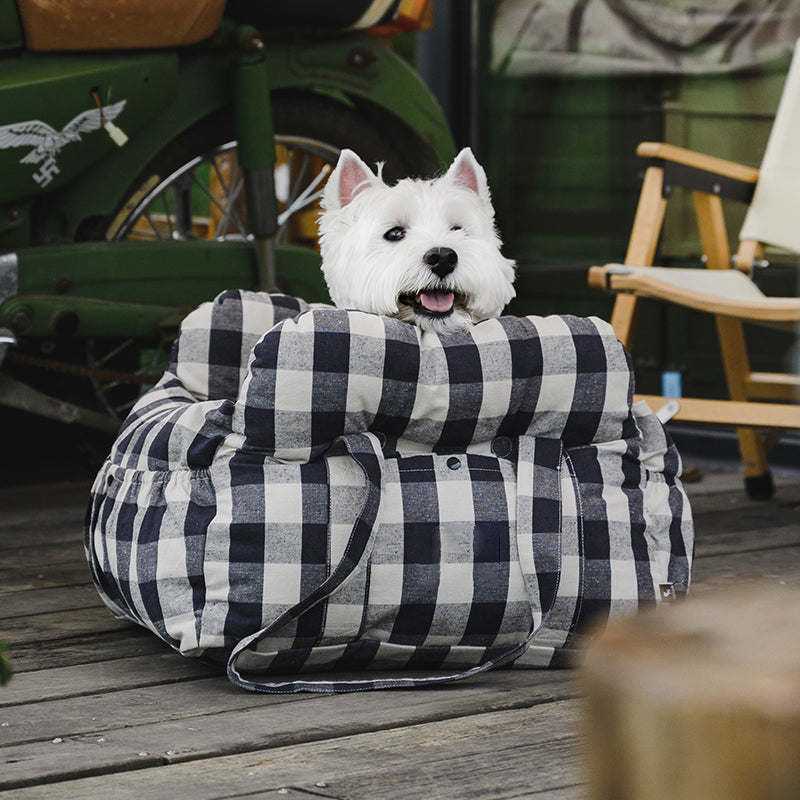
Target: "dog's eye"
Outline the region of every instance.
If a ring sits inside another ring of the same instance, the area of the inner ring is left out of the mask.
[[[462,226],[460,225],[454,224],[456,225],[452,225],[450,229],[451,231],[455,231],[462,230]]]
[[[395,226],[384,233],[383,238],[387,241],[392,242],[396,242],[401,240],[405,237],[406,233],[406,229],[401,226]]]

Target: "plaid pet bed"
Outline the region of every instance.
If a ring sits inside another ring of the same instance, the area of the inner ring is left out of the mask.
[[[568,316],[493,319],[444,337],[389,318],[326,307],[312,308],[287,296],[231,291],[187,316],[165,376],[135,405],[94,485],[87,515],[86,549],[100,595],[115,615],[146,626],[180,652],[226,663],[229,677],[238,685],[257,691],[349,691],[455,680],[495,666],[538,667],[563,665],[589,620],[627,614],[688,590],[693,542],[691,512],[680,480],[678,454],[661,425],[645,405],[631,406],[633,383],[627,356],[608,323]]]

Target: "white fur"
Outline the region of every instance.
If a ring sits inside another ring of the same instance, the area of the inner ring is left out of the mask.
[[[397,317],[425,329],[447,332],[499,314],[514,295],[515,264],[500,253],[501,243],[494,225],[494,213],[484,171],[468,148],[460,152],[445,175],[429,181],[405,179],[390,187],[353,152],[345,149],[324,190],[322,214],[319,223],[323,270],[332,300],[337,306]],[[431,315],[400,301],[401,296],[416,295],[426,289],[456,293],[455,309],[447,316]],[[454,270],[440,279],[423,260],[428,250],[445,247],[456,251],[458,260]],[[404,229],[405,235],[401,241],[386,241],[384,234],[397,226]]]

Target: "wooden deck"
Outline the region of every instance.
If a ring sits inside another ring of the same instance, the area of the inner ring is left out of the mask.
[[[89,581],[82,548],[82,523],[87,484],[0,490],[0,639],[9,642],[16,675],[0,692],[0,799],[153,798],[365,798],[544,798],[554,800],[584,797],[580,736],[581,703],[571,671],[489,673],[472,680],[435,689],[331,695],[268,696],[243,692],[197,663],[172,653],[147,631],[115,621],[99,601]],[[773,502],[748,502],[736,474],[714,473],[689,486],[698,534],[693,590],[697,596],[718,588],[736,591],[753,579],[800,585],[800,479],[783,480]]]

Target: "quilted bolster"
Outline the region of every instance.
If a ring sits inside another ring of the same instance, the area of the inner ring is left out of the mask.
[[[124,422],[111,453],[112,462],[126,469],[148,471],[168,471],[178,469],[202,469],[210,466],[221,443],[230,433],[230,420],[234,401],[247,374],[248,363],[253,347],[269,329],[281,320],[294,317],[309,308],[305,301],[285,295],[229,290],[191,312],[182,323],[180,336],[173,349],[171,362],[158,384],[140,398]]]
[[[633,380],[627,355],[608,324],[598,319],[571,317],[506,317],[484,321],[469,329],[443,337],[392,319],[362,312],[324,308],[287,319],[268,332],[257,345],[233,413],[232,429],[243,437],[244,449],[256,450],[284,461],[306,461],[319,455],[340,435],[370,431],[420,443],[435,449],[465,447],[503,436],[531,435],[562,439],[568,445],[612,442],[630,434]]]
[[[230,290],[217,296],[214,301],[203,304],[186,317],[181,326],[180,336],[173,353],[167,372],[176,376],[184,388],[197,400],[235,399],[238,394],[240,386],[245,377],[251,350],[265,332],[284,319],[293,317],[310,308],[303,300],[286,295]]]

